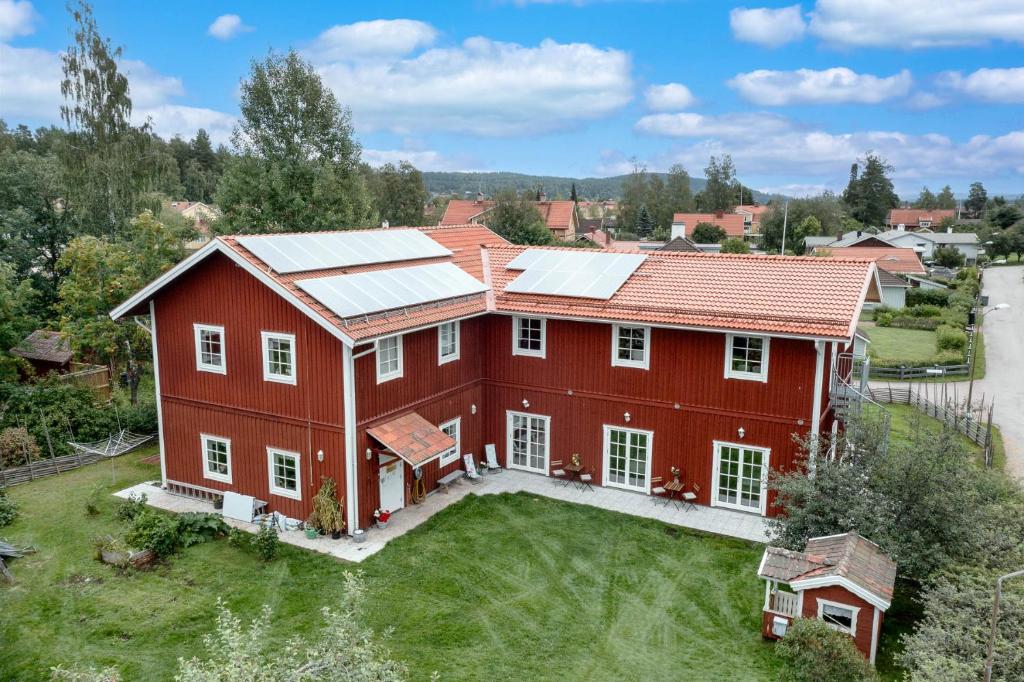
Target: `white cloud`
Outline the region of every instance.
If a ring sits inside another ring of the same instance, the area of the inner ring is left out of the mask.
[[[475,36],[454,47],[430,49],[412,56],[373,60],[341,59],[324,61],[315,49],[309,54],[317,60],[319,72],[342,104],[350,106],[359,131],[388,130],[401,134],[430,130],[489,136],[537,134],[572,128],[582,121],[602,118],[624,106],[632,97],[631,63],[627,54],[619,50],[598,48],[586,43],[561,44],[547,39],[534,48]]]
[[[1024,3],[1018,0],[900,0],[818,0],[811,15],[809,31],[826,44],[836,46],[903,48],[919,48],[980,45],[996,40],[1024,43]]]
[[[707,116],[693,113],[657,114],[644,116],[634,125],[638,132],[654,135],[672,137],[710,137],[743,138],[750,136],[757,137],[788,132],[794,128],[793,122],[785,117],[763,112],[733,113]]]
[[[688,108],[695,103],[696,99],[691,92],[685,85],[678,83],[670,83],[662,85],[653,85],[648,87],[645,92],[645,98],[648,108],[654,111],[676,111]]]
[[[999,103],[1024,103],[1024,67],[1016,68],[981,68],[965,76],[959,71],[944,72],[937,80],[940,86],[980,101]]]
[[[907,95],[912,84],[911,74],[906,69],[890,77],[881,77],[869,74],[859,74],[845,67],[839,67],[822,70],[801,69],[793,71],[756,70],[748,73],[741,73],[729,81],[729,85],[748,101],[764,106],[782,106],[796,104],[824,104],[857,103],[872,104]]]
[[[151,118],[153,130],[166,139],[179,135],[186,139],[191,138],[201,128],[206,130],[214,145],[229,143],[236,118],[223,112],[205,108],[171,104],[161,104],[154,107],[134,109],[132,118],[137,125]]]
[[[398,56],[405,55],[418,49],[433,45],[438,33],[435,28],[424,22],[406,19],[365,21],[346,25],[336,25],[322,32],[307,50],[310,57],[320,63],[356,58]]]
[[[34,23],[37,17],[32,5],[28,0],[0,0],[0,41],[6,41],[18,36],[29,35],[34,31]]]
[[[208,28],[209,35],[220,40],[228,40],[243,32],[252,32],[254,28],[243,23],[239,15],[235,14],[226,14],[218,17],[212,22]]]
[[[926,110],[942,106],[948,103],[947,98],[933,92],[923,91],[919,91],[910,95],[905,101],[905,105],[909,108],[915,110]]]
[[[57,120],[62,99],[60,92],[60,83],[62,79],[61,62],[56,53],[34,48],[18,48],[0,43],[0,94],[0,116],[7,119],[8,125],[18,118]]]
[[[408,161],[418,169],[424,171],[459,171],[470,172],[482,170],[482,163],[472,158],[464,156],[448,156],[435,150],[423,149],[392,149],[386,150],[362,149],[362,160],[372,166],[380,166],[386,163],[398,164],[403,161]]]
[[[768,47],[777,47],[787,43],[799,40],[803,37],[806,27],[802,14],[800,4],[777,9],[765,8],[748,9],[744,7],[732,9],[730,13],[730,24],[734,37],[738,40],[757,44]]]
[[[119,64],[119,69],[128,77],[133,107],[140,108],[151,107],[165,102],[172,97],[185,95],[184,87],[180,78],[161,74],[142,62],[137,60],[124,59]]]

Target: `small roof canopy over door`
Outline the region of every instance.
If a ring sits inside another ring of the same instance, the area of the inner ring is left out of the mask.
[[[415,412],[411,412],[368,429],[367,433],[386,448],[414,467],[418,467],[440,457],[443,453],[456,446],[456,440]]]

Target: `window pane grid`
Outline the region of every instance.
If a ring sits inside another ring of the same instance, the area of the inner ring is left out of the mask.
[[[639,363],[643,363],[645,358],[646,332],[645,328],[639,327],[618,327],[617,358],[621,360]]]
[[[387,375],[395,373],[399,370],[399,358],[398,337],[390,337],[392,338],[383,339],[379,342],[378,353],[379,373],[382,375]]]
[[[518,331],[517,340],[519,349],[530,351],[541,351],[542,347],[542,320],[535,318],[517,318],[518,322]]]
[[[450,322],[441,325],[439,329],[440,337],[440,352],[442,359],[456,355],[458,351],[458,331],[456,322]]]
[[[648,451],[648,434],[620,429],[611,429],[608,433],[608,478],[609,482],[636,488],[645,488],[647,483],[646,474]]]
[[[749,337],[735,336],[732,340],[731,364],[733,371],[755,374],[761,374],[762,368],[764,339],[756,337]]]
[[[297,470],[295,458],[291,456],[278,453],[275,453],[273,461],[274,479],[274,487],[293,491],[297,490]]]
[[[229,471],[228,450],[228,445],[226,441],[211,439],[206,439],[205,443],[207,470],[208,473],[224,476],[228,475]]]
[[[220,367],[222,364],[222,344],[221,333],[217,331],[204,329],[200,331],[200,350],[201,362],[206,365]]]

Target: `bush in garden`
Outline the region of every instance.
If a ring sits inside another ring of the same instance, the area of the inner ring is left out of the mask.
[[[890,326],[900,328],[908,329],[929,330],[929,331],[937,329],[942,323],[941,318],[929,317],[917,317],[901,315],[892,317]]]
[[[0,463],[5,467],[20,466],[39,459],[40,449],[34,436],[26,429],[20,426],[6,428],[0,431]]]
[[[250,542],[250,534],[238,528],[231,527],[228,531],[227,537],[229,545],[239,549],[243,549],[249,546]]]
[[[88,516],[97,516],[100,512],[100,501],[105,491],[105,486],[102,484],[97,484],[90,492],[85,503],[85,511]]]
[[[147,497],[145,493],[138,495],[134,493],[130,493],[128,498],[120,503],[114,515],[118,520],[125,521],[132,521],[147,508]]]
[[[935,289],[920,287],[922,288],[912,288],[906,291],[906,306],[931,305],[945,307],[949,303],[950,291],[945,289]]]
[[[798,618],[793,621],[784,638],[777,642],[776,651],[785,663],[780,679],[789,682],[863,682],[877,679],[871,666],[857,649],[849,636],[834,629],[822,620]]]
[[[894,318],[894,314],[891,312],[885,312],[880,314],[876,312],[875,317],[875,321],[877,326],[882,327],[889,327],[892,325]]]
[[[230,528],[219,514],[200,512],[186,512],[177,517],[177,529],[180,545],[185,548],[224,536]]]
[[[0,528],[12,523],[19,515],[18,505],[8,497],[5,490],[0,489]]]
[[[956,351],[965,352],[967,344],[967,334],[961,330],[946,326],[938,327],[936,343],[938,351]]]
[[[263,526],[251,540],[252,547],[258,556],[264,561],[271,561],[277,556],[280,546],[280,540],[276,530],[270,526]]]
[[[879,305],[873,309],[873,320],[878,321],[879,317],[888,314],[893,314],[894,310],[890,307],[883,305]]]
[[[904,312],[913,317],[923,318],[936,317],[940,317],[943,313],[942,308],[936,305],[924,304],[907,307]]]
[[[152,550],[157,558],[164,559],[175,553],[181,544],[178,528],[178,519],[146,508],[135,517],[125,537],[126,541],[131,548]]]

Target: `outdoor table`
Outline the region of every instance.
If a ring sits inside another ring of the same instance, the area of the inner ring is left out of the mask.
[[[570,464],[563,467],[563,469],[570,475],[566,484],[567,485],[570,483],[574,483],[577,479],[583,470],[583,466],[579,465]]]
[[[668,491],[668,502],[666,502],[666,507],[669,502],[674,502],[678,508],[679,502],[673,499],[676,493],[680,493],[680,499],[686,484],[679,480],[674,480],[664,484],[665,491]]]

